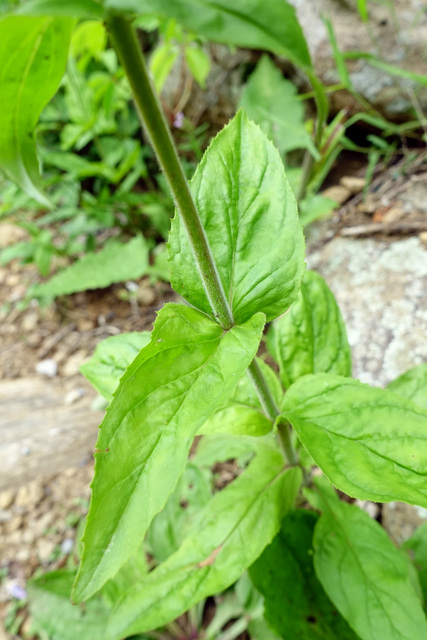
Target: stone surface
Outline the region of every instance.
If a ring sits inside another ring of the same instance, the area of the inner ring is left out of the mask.
[[[318,0],[310,2],[306,0],[289,0],[296,8],[298,17],[305,34],[316,70],[322,81],[330,85],[340,81],[333,59],[331,46],[322,16],[328,17],[332,22],[340,51],[361,51],[375,54],[388,64],[421,74],[427,74],[427,58],[425,54],[425,43],[427,39],[427,17],[424,0],[394,0],[390,3],[368,2],[369,20],[366,24],[362,22],[357,11],[356,0]],[[355,89],[370,103],[390,118],[398,118],[407,115],[413,110],[415,92],[421,110],[425,111],[427,104],[427,89],[406,79],[393,76],[373,66],[366,60],[347,61],[350,78]],[[352,111],[359,111],[362,107],[345,91],[339,91],[331,95],[333,109],[337,111],[342,108],[348,108]]]
[[[372,239],[354,240],[337,237],[316,252],[308,252],[308,267],[318,270],[328,283],[335,295],[345,320],[353,357],[353,375],[362,381],[375,386],[384,386],[406,370],[427,360],[427,299],[425,295],[427,288],[427,247],[416,237],[387,243]]]
[[[36,372],[47,377],[52,378],[56,376],[58,371],[58,367],[57,362],[53,359],[49,358],[41,361],[37,363],[36,368]]]
[[[417,528],[426,522],[427,518],[427,509],[398,502],[391,502],[382,506],[382,524],[394,541],[399,545],[411,537]]]

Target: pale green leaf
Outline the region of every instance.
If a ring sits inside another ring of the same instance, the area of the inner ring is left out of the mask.
[[[179,50],[178,48],[169,42],[162,42],[154,51],[150,60],[150,70],[152,74],[155,86],[157,92],[160,93],[166,81],[172,70],[174,64],[178,56]]]
[[[73,596],[76,601],[86,600],[119,570],[140,544],[153,518],[164,506],[182,474],[195,433],[211,414],[228,399],[257,351],[265,319],[261,313],[242,326],[236,326],[227,332],[199,311],[182,305],[167,304],[159,313],[149,345],[143,349],[124,374],[101,426],[97,446],[91,504],[84,537],[84,552]]]
[[[312,66],[306,41],[296,16],[294,7],[285,0],[272,0],[268,3],[263,0],[233,0],[232,4],[227,0],[156,0],[104,0],[105,9],[116,9],[120,11],[133,11],[137,13],[157,13],[167,18],[173,18],[185,28],[210,41],[249,48],[269,50],[279,55],[285,56],[301,67],[310,70]]]
[[[229,460],[236,460],[239,466],[245,466],[252,457],[261,450],[268,448],[278,451],[279,447],[277,440],[271,434],[263,437],[257,437],[228,434],[212,434],[204,436],[198,444],[195,456],[192,459],[194,463],[201,467],[209,468],[217,462],[223,462]]]
[[[204,89],[206,85],[206,79],[209,73],[211,66],[210,59],[203,49],[199,47],[190,46],[185,48],[185,58],[191,74],[197,82]]]
[[[287,388],[301,376],[312,373],[333,373],[345,376],[351,376],[351,354],[347,339],[345,327],[340,311],[333,295],[323,278],[315,272],[309,271],[304,274],[303,282],[297,298],[286,315],[275,320],[269,332],[268,346],[273,345],[272,354],[278,362],[283,385]]]
[[[40,16],[73,17],[91,19],[102,19],[103,15],[102,5],[94,0],[29,0],[17,8],[16,13],[21,15]]]
[[[63,569],[44,575],[37,579],[29,581],[27,586],[30,612],[38,629],[42,629],[50,640],[104,640],[109,610],[100,598],[91,600],[82,607],[73,606],[70,600],[70,594],[75,574],[74,570]]]
[[[298,99],[296,86],[290,81],[285,79],[280,71],[268,56],[263,55],[243,91],[239,104],[246,112],[249,118],[258,124],[279,150],[282,155],[294,149],[309,148],[313,155],[317,154],[311,137],[305,127],[305,112],[303,102]]]
[[[304,242],[294,196],[285,177],[283,165],[278,152],[258,127],[247,119],[243,112],[239,113],[214,139],[198,167],[190,185],[225,294],[237,323],[243,322],[260,310],[271,320],[285,311],[297,295],[304,270]],[[173,288],[198,309],[210,314],[211,310],[191,249],[187,233],[180,218],[177,214],[173,220],[168,247]]]
[[[98,392],[110,402],[121,377],[127,368],[136,357],[141,349],[147,345],[150,341],[151,336],[150,332],[136,332],[126,333],[108,338],[98,344],[92,357],[85,363],[81,366],[80,370]]]
[[[389,384],[388,389],[412,401],[416,404],[424,409],[427,409],[427,363],[423,363],[407,371]]]
[[[314,572],[312,539],[315,526],[318,518],[315,513],[303,510],[293,510],[287,514],[283,520],[280,532],[250,569],[249,573],[255,587],[264,595],[265,617],[275,631],[283,638],[306,640],[356,640],[356,636],[327,597]]]
[[[148,266],[148,245],[143,236],[139,235],[126,243],[122,243],[113,238],[97,253],[88,253],[70,266],[63,269],[48,281],[31,289],[31,295],[36,298],[50,300],[56,297],[90,289],[105,288],[114,283],[137,279],[147,272]]]
[[[66,67],[68,48],[74,21],[68,18],[40,18],[8,15],[0,19],[0,168],[28,194],[46,206],[50,203],[41,191],[39,169],[34,136],[34,129],[43,108],[55,93]]]
[[[272,430],[273,424],[266,416],[262,408],[256,391],[249,377],[246,372],[237,385],[235,393],[228,403],[211,417],[201,428],[198,433],[202,435],[218,433],[226,433],[253,436],[264,436]],[[283,390],[275,372],[265,363],[261,359],[256,359],[267,382],[277,406],[280,406],[283,395]]]
[[[330,374],[318,374],[303,377],[293,384],[285,395],[282,411],[297,432],[304,446],[320,468],[335,486],[352,497],[380,502],[387,502],[398,500],[427,507],[427,412],[399,395],[383,389],[374,388],[355,380]]]
[[[427,623],[419,600],[412,586],[407,560],[402,552],[395,547],[382,527],[365,512],[356,506],[328,497],[328,493],[322,493],[324,511],[316,526],[313,541],[315,553],[314,562],[316,573],[330,599],[362,640],[376,640],[383,638],[389,640],[424,640],[427,636]]]
[[[301,481],[301,471],[297,468],[285,470],[281,453],[268,450],[258,454],[246,471],[225,489],[217,494],[199,515],[190,533],[178,551],[145,578],[138,589],[127,592],[112,614],[108,628],[108,637],[114,639],[156,628],[177,617],[203,598],[223,590],[230,586],[258,556],[279,530],[281,519],[293,504]]]

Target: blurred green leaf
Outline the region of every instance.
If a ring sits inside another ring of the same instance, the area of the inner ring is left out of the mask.
[[[191,74],[199,85],[204,89],[206,86],[206,80],[210,70],[211,66],[210,58],[209,57],[202,48],[195,46],[187,46],[185,49],[185,58]]]
[[[389,390],[399,394],[405,398],[411,400],[416,404],[424,409],[427,409],[427,363],[424,363],[409,370],[397,378],[388,385]]]

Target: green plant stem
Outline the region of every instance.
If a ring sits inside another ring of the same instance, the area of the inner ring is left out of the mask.
[[[302,166],[302,171],[301,178],[296,196],[298,204],[303,200],[305,196],[307,191],[307,187],[311,177],[314,163],[314,159],[312,155],[308,149],[307,149],[304,154]]]
[[[256,360],[253,360],[248,369],[248,374],[256,390],[262,407],[267,417],[274,423],[278,419],[277,427],[279,440],[287,460],[289,464],[294,465],[298,464],[298,456],[293,445],[291,438],[290,425],[286,422],[279,418],[280,413],[271,394],[270,389],[260,368]]]
[[[226,330],[230,329],[234,324],[231,310],[226,298],[212,254],[184,173],[167,123],[146,66],[134,28],[126,18],[113,14],[106,22],[111,34],[113,42],[130,84],[137,109],[143,126],[153,147],[159,163],[166,177],[174,198],[176,206],[186,228],[203,284],[214,315],[221,327]]]
[[[185,176],[167,123],[146,66],[134,29],[129,21],[122,16],[111,15],[107,22],[115,47],[130,84],[135,102],[141,122],[151,142],[160,165],[165,175],[188,234],[203,284],[215,317],[223,329],[228,330],[234,325],[231,309],[227,301],[209,245]],[[249,367],[248,372],[258,393],[262,407],[271,421],[275,422],[280,413],[275,404],[266,381],[255,359]],[[283,434],[279,430],[279,436],[289,463],[295,465],[297,459],[289,435],[284,429]]]

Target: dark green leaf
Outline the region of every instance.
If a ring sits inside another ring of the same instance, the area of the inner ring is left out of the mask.
[[[419,600],[412,586],[407,560],[402,552],[394,546],[382,527],[365,512],[359,508],[329,496],[329,492],[321,492],[324,511],[316,526],[313,541],[315,551],[314,562],[316,573],[330,599],[362,640],[376,640],[383,638],[389,640],[424,640],[427,636],[427,623]],[[321,490],[322,483],[317,483]]]
[[[183,472],[193,437],[202,424],[234,391],[237,382],[254,357],[260,340],[265,318],[261,313],[242,326],[237,326],[227,332],[196,309],[170,304],[163,307],[157,319],[150,344],[142,350],[123,376],[101,427],[98,441],[91,504],[84,537],[84,553],[74,592],[74,600],[80,601],[88,598],[113,576],[139,546],[153,518],[164,506]]]
[[[304,268],[304,242],[295,199],[284,174],[283,164],[276,149],[256,125],[248,120],[243,112],[239,112],[232,122],[222,130],[211,144],[198,167],[190,185],[225,293],[237,323],[243,322],[260,310],[271,320],[286,311],[296,296],[300,286]],[[198,272],[185,228],[177,214],[173,220],[169,243],[169,255],[173,288],[196,307],[210,314],[211,308]]]
[[[427,364],[423,363],[407,371],[389,384],[388,389],[412,401],[416,404],[424,409],[427,409]]]
[[[15,13],[20,15],[43,16],[68,17],[102,19],[103,15],[103,10],[101,5],[94,0],[28,0],[17,9]]]
[[[106,626],[109,610],[100,598],[91,600],[83,606],[73,606],[70,600],[70,593],[76,572],[68,570],[59,570],[45,575],[28,583],[28,591],[30,610],[37,626],[41,628],[50,640],[104,640]]]
[[[333,373],[345,376],[351,376],[351,354],[347,339],[345,327],[339,308],[332,293],[321,276],[309,270],[304,276],[303,282],[297,298],[287,314],[277,319],[270,328],[268,345],[273,344],[272,354],[279,364],[282,383],[287,388],[301,376],[312,373]]]
[[[11,16],[0,18],[0,168],[26,192],[44,205],[49,206],[49,200],[41,193],[39,169],[34,136],[34,129],[42,110],[56,91],[65,69],[69,43],[74,20],[66,18],[42,18]]]
[[[110,240],[98,253],[89,253],[79,259],[75,263],[61,271],[44,284],[38,285],[31,290],[31,294],[36,298],[50,300],[56,297],[90,289],[104,288],[114,283],[136,279],[142,276],[148,270],[148,243],[141,234],[124,244],[114,239]]]
[[[427,523],[422,524],[415,532],[402,546],[403,549],[412,551],[413,561],[416,569],[417,569],[422,590],[424,601],[427,604]]]
[[[150,341],[151,336],[150,332],[136,332],[126,333],[108,338],[98,344],[93,355],[90,360],[81,366],[81,371],[99,393],[110,402],[121,377],[142,348],[146,346]]]
[[[356,640],[356,636],[336,610],[326,595],[314,572],[312,541],[314,528],[318,518],[313,512],[302,510],[292,511],[285,516],[279,534],[251,567],[249,572],[252,580],[265,599],[265,617],[275,631],[283,638],[307,640],[321,639],[328,640]]]
[[[281,71],[277,68],[268,56],[264,55],[261,59],[243,91],[239,104],[246,112],[249,118],[258,124],[267,136],[271,139],[282,155],[294,149],[309,148],[313,155],[317,154],[311,137],[304,124],[305,114],[303,102],[298,99],[296,86],[290,81],[284,78]]]
[[[263,0],[233,0],[232,4],[227,0],[155,0],[104,0],[105,9],[116,9],[120,11],[133,11],[137,13],[157,13],[165,17],[174,19],[187,29],[211,41],[243,47],[268,50],[288,58],[301,67],[311,69],[311,61],[306,41],[295,14],[295,9],[285,0],[274,0],[267,3]]]
[[[272,430],[273,424],[264,413],[254,387],[246,372],[237,385],[235,393],[228,403],[211,417],[201,428],[198,433],[202,435],[218,433],[226,433],[253,436],[264,436]],[[257,358],[258,363],[271,391],[277,406],[281,404],[283,393],[280,383],[274,371],[265,363]]]
[[[427,507],[427,412],[399,395],[386,390],[371,387],[358,381],[329,374],[317,374],[303,377],[290,387],[284,398],[283,413],[296,430],[303,444],[318,465],[336,487],[353,497],[381,502],[397,500]]]
[[[178,551],[165,562],[148,575],[137,590],[126,593],[110,618],[108,636],[115,639],[123,636],[156,628],[180,615],[203,598],[223,590],[232,584],[257,557],[278,531],[282,517],[293,504],[301,481],[300,469],[296,468],[284,470],[282,453],[266,450],[259,453],[246,471],[224,490],[217,493],[195,521],[192,530]]]

